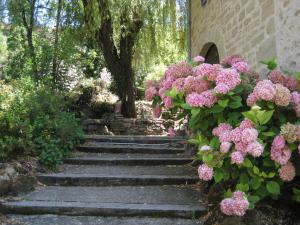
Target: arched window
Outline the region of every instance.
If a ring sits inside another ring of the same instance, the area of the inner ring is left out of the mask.
[[[214,43],[208,43],[204,45],[200,54],[205,57],[206,61],[204,62],[212,64],[216,64],[220,63],[220,59],[219,54],[217,47]]]

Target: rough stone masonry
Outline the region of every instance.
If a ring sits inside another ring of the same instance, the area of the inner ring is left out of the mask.
[[[300,0],[210,0],[203,7],[200,0],[191,0],[191,52],[193,57],[200,53],[205,56],[212,42],[217,46],[220,58],[231,55],[236,54],[242,55],[258,72],[262,72],[263,67],[259,62],[263,60],[271,58],[275,56],[283,70],[293,72],[300,71]]]

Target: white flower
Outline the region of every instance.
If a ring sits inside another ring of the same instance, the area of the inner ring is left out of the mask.
[[[211,147],[207,145],[205,145],[201,147],[200,150],[203,151],[207,151],[211,150]]]

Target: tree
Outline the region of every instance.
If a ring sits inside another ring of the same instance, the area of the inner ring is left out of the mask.
[[[98,21],[97,27],[95,30],[95,38],[98,44],[101,49],[108,68],[112,75],[116,84],[116,91],[122,102],[122,114],[127,117],[136,117],[135,103],[134,76],[132,66],[133,48],[139,32],[143,25],[143,21],[141,9],[142,8],[140,4],[133,5],[129,4],[124,4],[118,19],[120,22],[120,27],[118,37],[118,41],[114,40],[114,33],[113,20],[111,12],[113,5],[112,1],[101,0],[93,1],[83,0],[83,3],[87,22],[92,21]],[[98,9],[95,11],[91,11],[91,9]],[[92,17],[88,16],[92,15]]]
[[[58,65],[58,58],[57,60],[58,55],[57,53],[58,49],[59,35],[59,30],[61,19],[61,15],[63,4],[63,0],[57,0],[57,6],[56,21],[55,32],[54,45],[54,49],[52,63],[52,73],[53,81],[56,86],[58,86]]]
[[[37,81],[38,79],[38,71],[36,58],[35,47],[33,43],[33,33],[36,23],[36,16],[37,0],[10,0],[9,2],[9,6],[12,19],[13,20],[14,20],[18,23],[22,24],[24,28],[25,28],[28,47],[28,52],[31,59],[32,67],[32,71],[34,75],[35,80]]]
[[[116,88],[116,92],[122,101],[122,114],[127,117],[136,117],[135,106],[135,78],[133,65],[133,61],[139,61],[139,56],[134,54],[136,50],[145,53],[140,47],[150,49],[149,55],[152,55],[152,59],[156,57],[154,54],[158,51],[157,41],[162,39],[170,27],[174,35],[172,37],[176,44],[178,39],[183,40],[175,33],[179,30],[185,30],[185,26],[179,26],[186,21],[176,21],[177,10],[178,6],[182,11],[182,6],[185,1],[167,0],[163,2],[158,0],[150,0],[146,1],[136,0],[131,1],[129,0],[120,1],[110,0],[82,0],[85,16],[85,21],[87,26],[94,37],[104,57],[106,64],[112,75]],[[156,34],[155,29],[159,27],[162,33]]]

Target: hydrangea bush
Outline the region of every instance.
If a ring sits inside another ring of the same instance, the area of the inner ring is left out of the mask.
[[[300,191],[293,180],[299,172],[300,164],[299,158],[300,150],[300,127],[297,120],[300,115],[300,104],[299,81],[293,76],[288,76],[279,70],[274,59],[264,62],[270,71],[266,79],[259,79],[259,75],[251,69],[243,58],[235,55],[225,59],[219,64],[207,64],[202,56],[197,56],[191,63],[183,62],[169,66],[159,82],[151,81],[147,83],[146,99],[153,102],[153,112],[155,117],[160,117],[163,108],[171,112],[178,121],[186,117],[189,121],[189,128],[192,132],[191,143],[198,145],[198,155],[202,163],[198,169],[199,179],[206,181],[211,181],[215,184],[222,184],[224,191],[224,198],[220,204],[221,211],[227,215],[244,215],[247,209],[253,209],[256,203],[266,198],[272,198],[277,199],[283,191],[287,189],[294,194],[294,200],[300,201]]]

